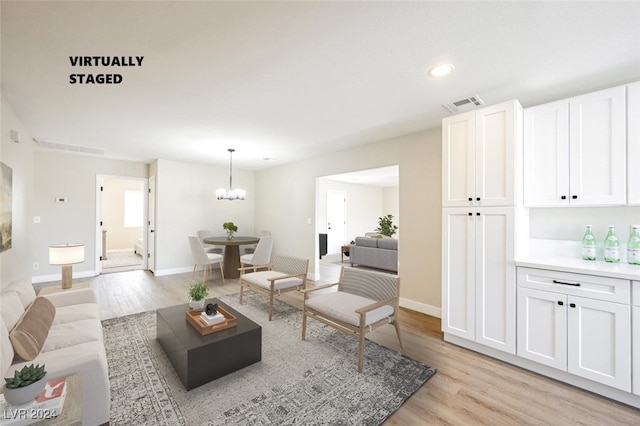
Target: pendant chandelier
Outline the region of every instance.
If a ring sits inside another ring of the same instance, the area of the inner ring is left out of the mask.
[[[229,187],[228,192],[226,189],[222,188],[216,190],[216,198],[219,200],[225,199],[228,200],[244,200],[246,195],[246,191],[242,189],[237,188],[233,190],[232,175],[232,156],[235,149],[228,149],[230,156],[230,166]]]

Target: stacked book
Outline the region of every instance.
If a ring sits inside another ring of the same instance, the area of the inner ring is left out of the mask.
[[[201,319],[205,325],[209,326],[221,323],[225,321],[225,319],[224,315],[219,312],[213,315],[208,315],[204,312],[202,312],[201,315]]]

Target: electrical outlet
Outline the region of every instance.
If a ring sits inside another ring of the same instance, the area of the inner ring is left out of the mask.
[[[33,268],[34,270],[38,270],[39,268],[39,264],[38,262],[34,262],[33,264]]]

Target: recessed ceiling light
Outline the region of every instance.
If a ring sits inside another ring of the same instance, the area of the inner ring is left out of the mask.
[[[266,157],[262,159],[264,160],[262,161],[276,161],[276,158]]]
[[[428,71],[429,76],[434,77],[443,77],[449,74],[453,71],[454,67],[453,65],[449,64],[441,64],[443,65],[439,65],[432,68]]]

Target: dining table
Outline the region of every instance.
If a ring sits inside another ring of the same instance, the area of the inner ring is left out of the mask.
[[[224,262],[223,270],[225,278],[238,278],[240,274],[239,270],[240,266],[240,254],[239,247],[242,245],[251,245],[259,243],[259,237],[241,236],[234,236],[231,238],[224,236],[221,237],[208,237],[203,239],[203,243],[214,245],[225,246],[223,262]]]

